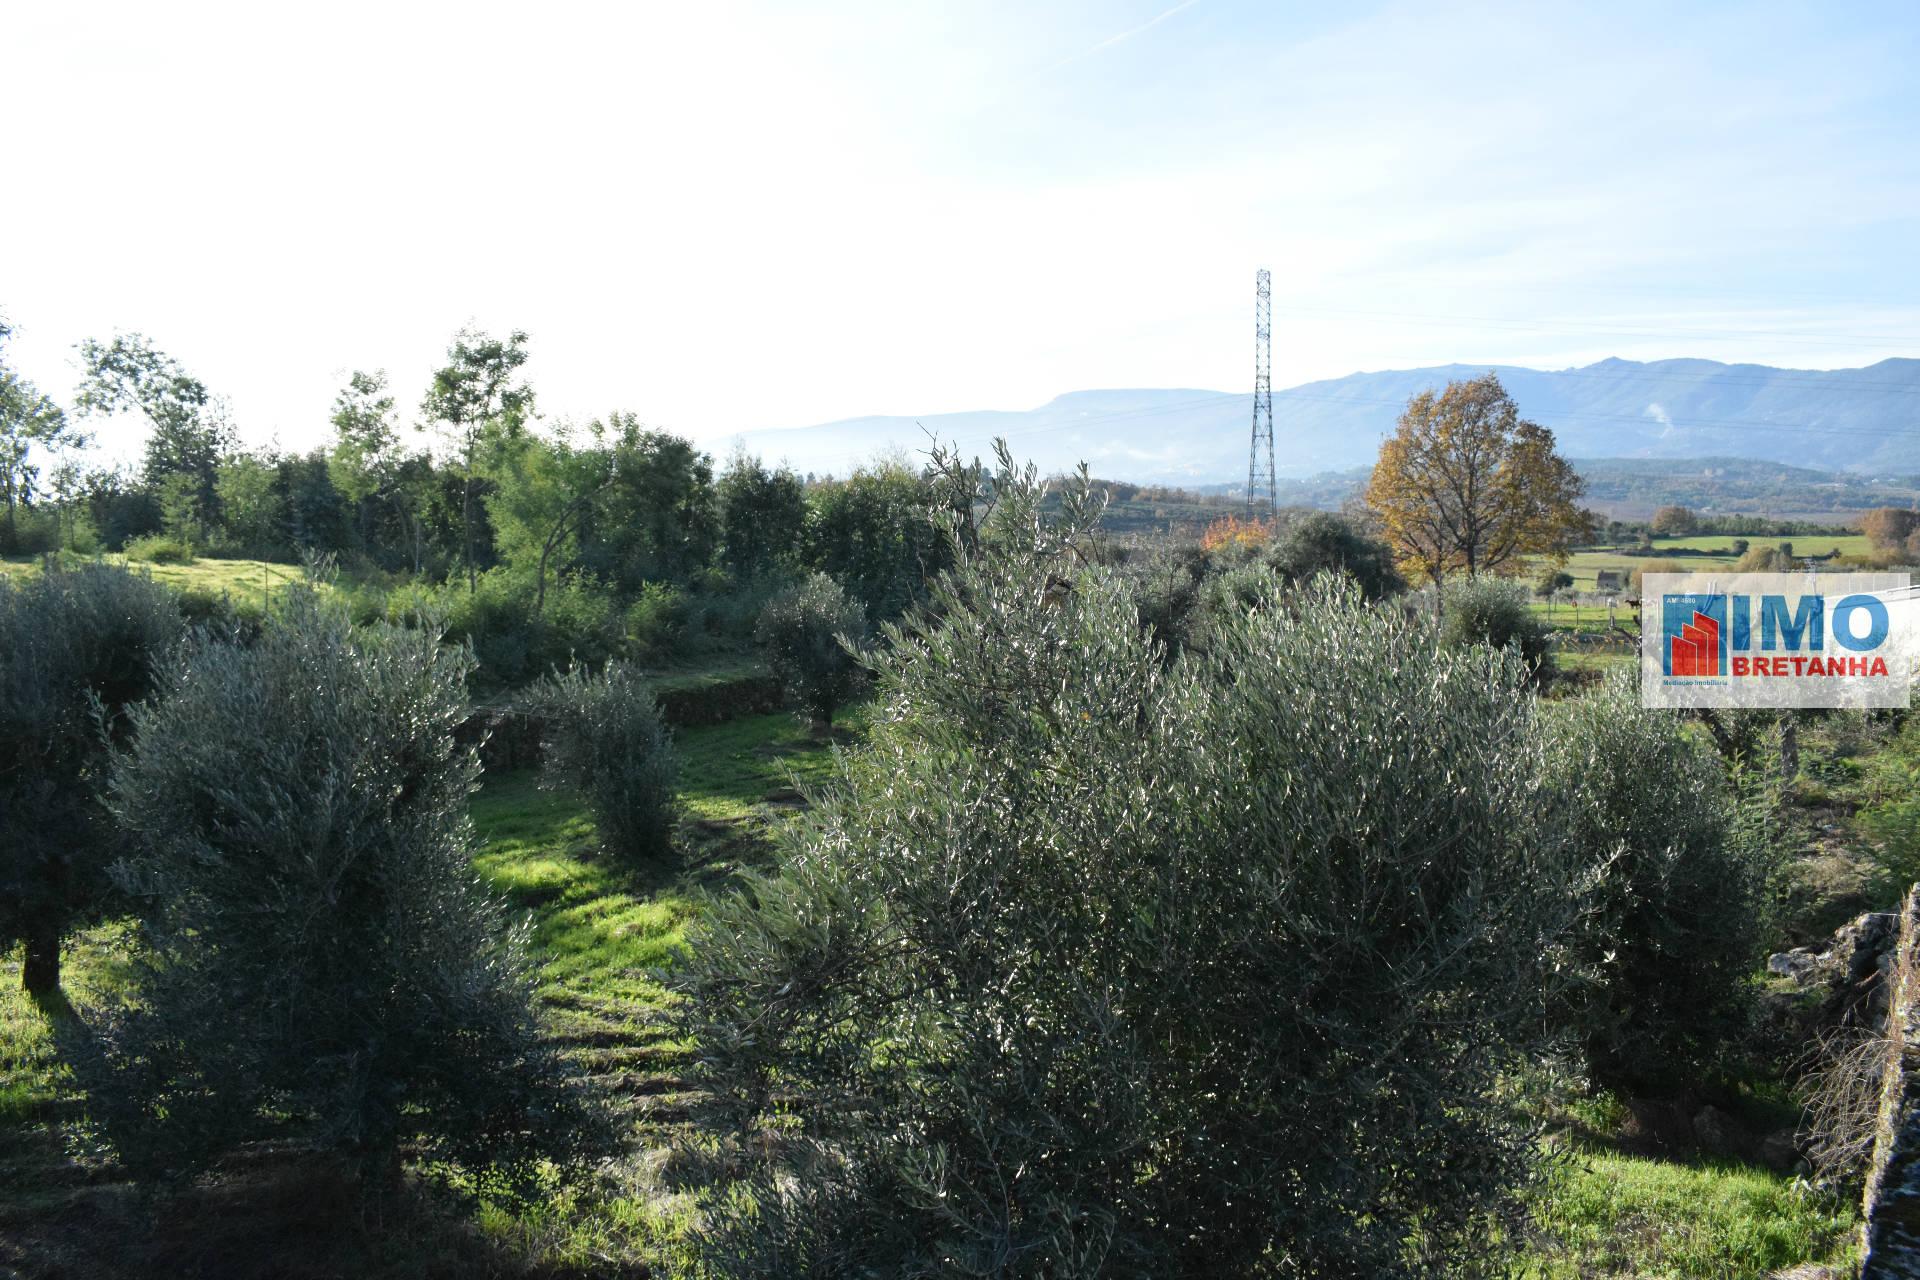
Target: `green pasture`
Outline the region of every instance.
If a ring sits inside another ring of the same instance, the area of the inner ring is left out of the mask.
[[[1685,549],[1711,554],[1679,556],[1650,556],[1633,549],[1587,548],[1574,551],[1563,570],[1575,579],[1575,592],[1598,593],[1597,574],[1602,569],[1619,570],[1628,575],[1645,565],[1659,564],[1663,570],[1678,573],[1730,568],[1739,558],[1732,551],[1733,537],[1726,535],[1700,535],[1678,538],[1657,538],[1653,544],[1658,550]],[[1865,556],[1873,551],[1872,543],[1862,534],[1835,534],[1786,537],[1747,536],[1750,548],[1790,543],[1795,557],[1846,556]],[[1537,564],[1528,574],[1529,581],[1538,575],[1544,564]]]
[[[232,597],[236,603],[262,605],[285,590],[287,584],[304,580],[304,570],[301,566],[242,559],[233,560],[200,558],[188,564],[159,564],[127,561],[123,555],[108,554],[96,558],[104,562],[124,566],[176,590]],[[38,558],[0,558],[0,574],[31,576],[41,571],[42,561]],[[79,563],[81,558],[67,555],[68,563]]]

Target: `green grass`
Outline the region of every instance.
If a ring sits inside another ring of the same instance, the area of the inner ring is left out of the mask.
[[[790,802],[785,790],[794,785],[804,788],[822,783],[831,776],[833,744],[813,737],[795,716],[777,712],[676,733],[682,761],[681,798],[691,816],[716,822],[753,814],[755,806],[775,794]],[[836,718],[835,741],[850,742],[864,723],[864,708],[854,708]]]
[[[1814,1190],[1783,1175],[1736,1163],[1686,1164],[1598,1150],[1576,1150],[1554,1167],[1533,1199],[1537,1236],[1530,1258],[1511,1273],[1516,1280],[1588,1280],[1600,1277],[1669,1277],[1687,1280],[1743,1280],[1806,1263],[1849,1269],[1856,1261],[1857,1214],[1854,1202]]]
[[[1659,563],[1664,570],[1679,573],[1728,568],[1739,558],[1732,554],[1733,535],[1700,535],[1681,538],[1658,538],[1654,544],[1657,549],[1690,549],[1700,551],[1724,551],[1728,554],[1663,557],[1642,555],[1630,549],[1623,551],[1593,548],[1575,551],[1563,569],[1574,578],[1576,592],[1597,593],[1597,572],[1602,569],[1619,569],[1629,574],[1644,564]],[[1789,541],[1796,556],[1822,556],[1834,551],[1843,556],[1867,555],[1874,548],[1866,537],[1857,533],[1784,537],[1748,535],[1745,540],[1753,547],[1772,546]]]
[[[696,667],[686,668],[671,666],[650,674],[649,679],[656,689],[662,691],[676,691],[714,686],[749,677],[767,675],[768,668],[757,654],[709,655],[700,659]]]
[[[155,581],[178,590],[230,595],[237,603],[263,605],[284,592],[287,584],[304,580],[304,570],[298,566],[251,560],[198,559],[186,565],[130,563],[123,556],[110,554],[97,557],[102,562],[126,566],[134,572],[147,574]],[[40,572],[42,562],[37,558],[0,559],[0,574],[28,577]],[[76,557],[68,556],[69,562],[79,562]]]

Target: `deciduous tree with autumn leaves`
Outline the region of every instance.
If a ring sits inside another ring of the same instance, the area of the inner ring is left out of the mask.
[[[1399,563],[1410,576],[1439,583],[1452,574],[1475,575],[1518,571],[1535,555],[1559,562],[1590,528],[1590,516],[1577,506],[1584,483],[1556,449],[1552,431],[1525,419],[1494,373],[1450,384],[1441,392],[1425,391],[1410,400],[1393,437],[1384,442],[1366,496]]]

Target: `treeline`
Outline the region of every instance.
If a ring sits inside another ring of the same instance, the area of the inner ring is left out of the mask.
[[[0,554],[119,552],[148,563],[221,556],[292,562],[331,556],[358,621],[432,614],[477,649],[481,683],[520,683],[573,656],[595,661],[620,652],[652,663],[748,643],[769,599],[812,573],[827,573],[876,620],[898,617],[946,562],[947,550],[927,515],[940,500],[936,475],[896,461],[878,461],[843,479],[812,480],[740,455],[720,466],[693,444],[620,411],[585,423],[535,423],[536,393],[521,375],[528,335],[459,334],[411,411],[383,371],[353,373],[332,404],[329,443],[302,453],[240,447],[225,405],[174,359],[137,334],[79,345],[85,376],[71,416],[39,395],[37,420],[9,414],[5,524]],[[87,466],[83,424],[109,413],[142,418],[150,434],[138,466]]]

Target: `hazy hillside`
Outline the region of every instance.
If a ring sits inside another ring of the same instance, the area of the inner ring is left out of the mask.
[[[1848,524],[1864,511],[1879,506],[1912,506],[1920,496],[1920,476],[1882,477],[1815,469],[1748,459],[1710,457],[1698,459],[1580,458],[1574,464],[1587,485],[1583,504],[1614,519],[1645,519],[1662,505],[1683,504],[1702,514],[1740,513]],[[1371,468],[1363,466],[1304,478],[1282,478],[1277,486],[1280,504],[1337,510],[1364,492]],[[1195,486],[1199,492],[1238,498],[1245,484],[1243,480],[1225,484]]]
[[[1750,459],[1871,475],[1920,473],[1920,360],[1902,358],[1852,370],[1814,371],[1681,359],[1644,363],[1611,359],[1582,368],[1552,371],[1493,365],[1526,415],[1555,429],[1569,457]],[[995,434],[1006,434],[1019,454],[1051,470],[1085,459],[1096,473],[1144,482],[1203,484],[1245,476],[1250,394],[1187,389],[1073,391],[1033,410],[972,412],[921,417],[866,417],[802,428],[748,432],[720,443],[720,453],[738,443],[772,461],[786,460],[802,471],[843,473],[880,449],[923,447],[929,431],[982,452]],[[1280,473],[1297,477],[1367,465],[1411,394],[1485,371],[1486,366],[1452,365],[1433,368],[1364,373],[1275,392],[1276,452]]]

